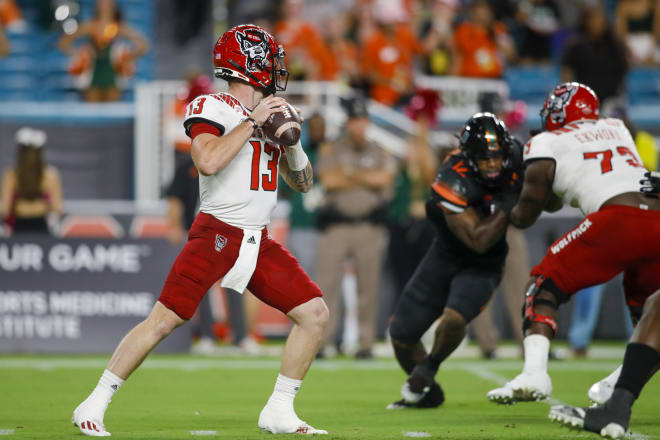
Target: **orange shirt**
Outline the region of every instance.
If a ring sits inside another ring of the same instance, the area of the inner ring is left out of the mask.
[[[20,20],[22,16],[21,12],[18,6],[14,0],[0,0],[0,24],[9,25],[15,21]]]
[[[412,83],[412,71],[414,56],[420,49],[420,44],[409,26],[401,25],[397,27],[393,40],[388,40],[384,32],[378,31],[371,35],[365,44],[362,56],[363,71],[372,78],[377,77],[384,81],[377,81],[371,85],[371,98],[388,105],[394,104],[401,96],[401,87],[409,88]]]
[[[285,52],[293,54],[297,52],[302,52],[306,58],[316,63],[315,67],[306,73],[314,77],[306,79],[317,79],[322,68],[324,60],[328,57],[328,49],[316,28],[312,24],[305,22],[294,27],[289,21],[284,20],[278,22],[275,27],[275,34],[279,42],[283,45]],[[303,69],[306,66],[298,66]]]
[[[321,67],[321,79],[330,81],[340,79],[342,73],[342,65],[350,63],[356,66],[359,66],[359,56],[357,47],[349,40],[345,39],[335,44],[330,44],[328,47],[328,51],[327,56],[324,57]]]
[[[503,63],[499,54],[495,39],[490,37],[487,30],[472,23],[466,22],[459,25],[454,32],[454,43],[460,55],[461,61],[459,75],[471,77],[485,77],[490,78],[501,77],[503,73]],[[506,34],[506,27],[502,24],[498,22],[495,26],[495,34]]]

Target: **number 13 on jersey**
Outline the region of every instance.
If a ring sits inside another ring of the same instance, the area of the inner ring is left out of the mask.
[[[258,191],[261,183],[261,188],[265,191],[275,191],[277,187],[278,167],[279,159],[281,152],[278,146],[270,143],[259,141],[250,141],[249,143],[253,148],[250,185],[250,190]],[[263,153],[268,154],[270,158],[267,162],[266,170],[262,173],[260,168],[262,148],[263,143]]]

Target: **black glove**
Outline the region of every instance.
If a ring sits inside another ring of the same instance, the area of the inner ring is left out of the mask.
[[[644,175],[645,179],[639,180],[642,185],[641,191],[645,196],[655,198],[660,198],[660,172],[646,172]]]

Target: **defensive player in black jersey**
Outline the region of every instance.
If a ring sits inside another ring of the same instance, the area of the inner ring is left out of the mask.
[[[504,124],[491,113],[477,113],[466,122],[460,135],[460,148],[451,153],[441,166],[434,182],[426,205],[428,218],[437,226],[437,237],[405,287],[397,306],[390,328],[391,339],[397,360],[402,368],[409,376],[401,391],[403,399],[389,405],[388,409],[412,407],[438,407],[444,400],[444,394],[439,384],[434,379],[440,364],[455,350],[464,337],[467,324],[479,314],[500,281],[508,248],[505,238],[509,212],[518,197],[521,179],[520,175],[521,154],[520,145],[508,132]],[[431,352],[427,354],[419,338],[440,317]]]

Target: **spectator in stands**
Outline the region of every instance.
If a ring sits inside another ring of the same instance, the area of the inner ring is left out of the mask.
[[[0,58],[2,58],[8,55],[10,55],[9,54],[11,50],[11,46],[9,41],[4,31],[4,29],[2,23],[0,23]]]
[[[21,11],[15,0],[0,0],[0,24],[4,26],[8,31],[17,33],[24,32],[27,28],[27,23],[23,20]]]
[[[47,139],[45,131],[27,127],[23,127],[16,132],[16,141],[18,148],[17,160],[15,167],[5,171],[2,177],[1,194],[1,212],[2,218],[15,233],[38,233],[45,234],[49,233],[49,218],[53,215],[61,215],[63,208],[61,183],[60,176],[56,168],[45,163],[43,155],[43,148]]]
[[[506,62],[514,61],[516,54],[514,44],[508,35],[506,27],[501,23],[496,21],[488,1],[482,0],[475,0],[470,7],[467,21],[460,24],[455,30],[453,40],[453,56],[452,74],[469,77],[496,78],[502,77]]]
[[[300,80],[317,80],[321,78],[324,63],[329,57],[329,51],[316,27],[312,23],[305,21],[303,16],[304,6],[304,0],[284,0],[281,10],[281,20],[276,23],[274,31],[276,38],[286,49],[286,60],[291,79]]]
[[[122,15],[114,0],[98,0],[94,18],[81,24],[79,28],[72,34],[62,36],[58,43],[59,48],[66,53],[72,53],[72,44],[79,38],[88,37],[91,42],[92,53],[91,68],[92,72],[91,81],[84,93],[85,100],[89,102],[101,102],[116,101],[120,99],[120,93],[117,82],[117,75],[129,73],[132,68],[133,62],[147,52],[148,46],[147,41],[141,33],[122,21]],[[119,38],[124,38],[132,42],[132,49],[123,51],[117,56],[113,56],[113,52]]]
[[[418,90],[404,109],[407,115],[416,122],[417,134],[408,140],[405,155],[399,164],[394,181],[394,195],[389,207],[388,218],[389,235],[388,252],[388,262],[392,271],[396,285],[393,306],[397,303],[398,297],[422,259],[435,236],[432,224],[427,220],[425,206],[429,186],[433,182],[437,168],[437,159],[430,147],[430,133],[436,123],[440,105],[440,100],[437,92],[433,90]]]
[[[616,12],[616,26],[619,36],[626,44],[631,54],[633,64],[658,64],[660,61],[660,51],[657,44],[660,40],[660,0],[620,0],[617,5]]]
[[[518,3],[516,18],[521,27],[522,32],[520,49],[518,54],[521,62],[526,64],[533,63],[549,63],[552,53],[552,42],[553,36],[559,29],[559,24],[560,12],[555,0],[524,0]]]
[[[423,62],[422,67],[425,74],[430,75],[445,75],[449,73],[451,64],[451,55],[452,39],[454,30],[453,28],[459,5],[459,0],[432,0],[431,5],[431,16],[421,25],[421,37],[423,48]]]
[[[603,104],[610,98],[619,96],[623,93],[625,86],[625,79],[629,66],[625,47],[609,23],[602,7],[597,3],[583,7],[581,18],[581,23],[578,34],[567,46],[562,57],[561,81],[576,81],[587,85],[592,88],[599,98]]]
[[[348,16],[341,14],[339,15],[331,15],[324,21],[323,32],[326,46],[328,47],[329,54],[324,60],[321,78],[325,80],[339,80],[347,83],[352,86],[360,86],[362,79],[357,45],[346,36],[346,32]]]
[[[363,47],[372,34],[376,32],[378,28],[375,17],[375,12],[370,1],[356,1],[354,7],[349,13],[348,38],[358,45],[359,47]]]
[[[413,76],[414,58],[422,49],[409,23],[409,14],[400,0],[385,0],[374,2],[374,11],[378,25],[378,29],[368,37],[364,44],[361,58],[364,72],[370,84],[370,94],[373,99],[387,105],[393,106],[401,104],[407,100],[413,91]]]

